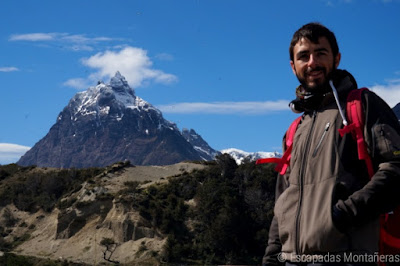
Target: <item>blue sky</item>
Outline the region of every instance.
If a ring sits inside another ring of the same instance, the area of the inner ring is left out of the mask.
[[[15,162],[23,152],[45,136],[61,111],[76,93],[96,84],[100,78],[106,82],[119,69],[139,96],[162,110],[165,118],[176,123],[179,128],[193,128],[215,149],[237,148],[247,151],[280,151],[282,135],[295,116],[286,105],[293,97],[298,82],[290,69],[288,48],[293,32],[305,23],[318,21],[330,28],[336,35],[342,55],[340,67],[351,72],[360,86],[367,86],[374,90],[392,106],[400,101],[400,0],[312,0],[306,1],[284,0],[140,0],[84,0],[35,1],[29,0],[1,0],[0,7],[2,14],[0,18],[0,80],[1,84],[0,111],[0,164]]]

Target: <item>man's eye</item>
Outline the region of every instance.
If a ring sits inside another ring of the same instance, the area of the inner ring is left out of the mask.
[[[306,54],[302,54],[298,56],[298,59],[304,61],[304,60],[308,60],[309,56]]]

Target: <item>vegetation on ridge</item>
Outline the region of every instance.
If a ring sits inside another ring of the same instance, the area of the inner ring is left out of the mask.
[[[271,165],[257,166],[252,162],[248,161],[238,166],[229,155],[225,154],[217,157],[216,161],[206,169],[183,174],[170,180],[165,184],[151,186],[140,194],[142,199],[133,205],[139,209],[142,216],[152,221],[153,225],[160,229],[162,233],[168,235],[168,240],[161,258],[164,262],[175,263],[204,264],[255,264],[260,263],[267,240],[269,226],[273,216],[274,194],[276,174]]]
[[[49,212],[53,209],[60,199],[62,197],[67,194],[80,189],[82,183],[104,171],[104,168],[70,169],[56,169],[38,168],[34,166],[22,167],[15,164],[0,166],[0,207],[13,203],[19,210],[31,212],[35,212],[40,209]]]
[[[259,264],[267,242],[268,230],[273,215],[274,195],[276,174],[273,170],[273,165],[256,166],[254,161],[246,161],[239,166],[228,154],[217,156],[216,161],[208,162],[208,167],[188,173],[182,170],[180,175],[168,178],[168,182],[145,185],[136,181],[128,181],[124,183],[124,188],[113,194],[104,195],[110,199],[115,198],[119,202],[137,211],[150,225],[155,230],[168,239],[161,253],[150,250],[144,244],[140,249],[141,254],[148,253],[160,262],[184,264]],[[30,167],[20,167],[16,165],[0,166],[0,207],[12,203],[20,210],[34,212],[40,208],[50,213],[55,207],[62,209],[75,204],[71,196],[66,202],[67,196],[80,189],[83,182],[91,183],[100,182],[104,173],[118,174],[123,168],[102,168],[53,170]],[[14,248],[6,243],[0,243],[0,248]],[[12,214],[8,223],[21,223],[13,220]],[[0,228],[1,234],[7,234],[4,228]],[[76,207],[86,207],[79,203]],[[101,200],[98,195],[95,200]]]

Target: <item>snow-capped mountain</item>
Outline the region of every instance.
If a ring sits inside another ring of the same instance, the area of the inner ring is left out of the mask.
[[[91,87],[85,91],[77,93],[59,115],[56,122],[51,128],[48,134],[42,139],[17,162],[21,165],[33,165],[52,167],[82,167],[105,166],[118,161],[128,160],[137,165],[160,165],[176,163],[185,160],[213,160],[213,150],[206,144],[210,148],[199,151],[180,131],[175,124],[163,118],[161,111],[136,95],[123,76],[118,71],[115,76],[111,78],[109,85],[99,81],[96,87]]]
[[[242,163],[246,158],[250,160],[250,161],[254,161],[258,159],[265,158],[276,157],[280,157],[283,155],[277,152],[261,152],[263,151],[255,152],[247,152],[239,149],[231,148],[230,149],[226,149],[219,151],[224,154],[228,154],[235,160],[238,165]]]

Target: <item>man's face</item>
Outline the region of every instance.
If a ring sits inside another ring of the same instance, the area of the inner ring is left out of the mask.
[[[320,37],[317,43],[312,43],[309,39],[303,38],[293,47],[293,61],[290,62],[293,72],[304,87],[309,90],[314,90],[326,85],[332,71],[338,67],[340,60],[340,52],[334,58],[331,47],[326,37]]]

